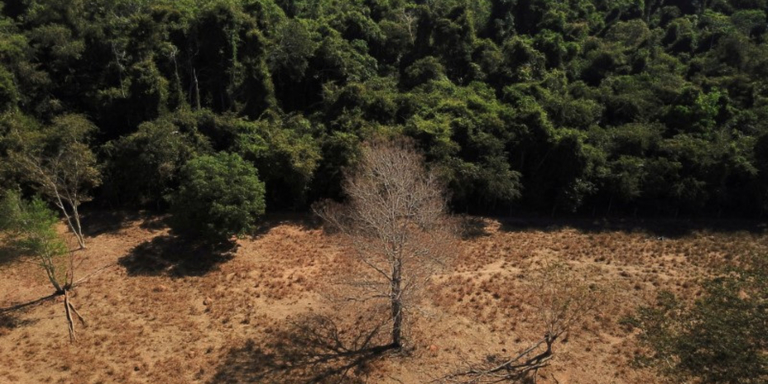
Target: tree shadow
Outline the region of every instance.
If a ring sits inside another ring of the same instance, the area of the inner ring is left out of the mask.
[[[5,312],[6,313],[0,312],[0,336],[1,336],[15,329],[26,326],[31,325],[37,322],[36,320],[25,319],[21,319],[17,316],[11,313]]]
[[[764,221],[740,219],[646,219],[624,218],[556,218],[528,217],[523,216],[515,218],[497,218],[501,224],[500,230],[508,232],[524,232],[534,230],[549,232],[553,232],[568,228],[575,229],[583,233],[630,232],[640,232],[662,239],[667,238],[674,239],[684,237],[702,231],[717,233],[729,233],[746,232],[754,234],[763,234],[768,232],[768,227]]]
[[[128,255],[121,257],[118,261],[119,265],[124,266],[130,276],[146,276],[167,275],[179,277],[188,276],[201,276],[215,269],[218,265],[231,259],[238,246],[234,241],[228,241],[214,245],[192,240],[178,235],[162,235],[140,244],[133,248]]]
[[[316,383],[341,383],[352,384],[363,383],[372,363],[395,349],[393,345],[380,343],[381,325],[363,331],[352,328],[339,326],[337,322],[327,316],[317,315],[303,315],[292,321],[286,327],[271,334],[269,339],[260,345],[255,340],[248,340],[244,346],[231,349],[213,377],[210,383],[278,383],[293,384]]]

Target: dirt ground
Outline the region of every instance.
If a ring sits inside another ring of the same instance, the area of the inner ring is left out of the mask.
[[[76,253],[81,262],[77,278],[87,278],[75,289],[72,299],[88,322],[86,327],[77,326],[78,341],[70,344],[62,301],[52,300],[17,311],[0,314],[0,383],[220,383],[260,382],[255,375],[274,355],[254,352],[291,332],[289,327],[314,313],[355,320],[355,305],[340,311],[327,295],[327,277],[341,275],[350,251],[304,216],[273,216],[255,237],[238,240],[236,248],[212,258],[207,250],[192,247],[169,235],[162,218],[134,213],[93,215],[84,221],[90,232],[87,249]],[[367,383],[428,383],[468,362],[496,356],[512,356],[543,336],[543,326],[531,301],[536,295],[527,283],[529,272],[547,263],[560,262],[605,290],[604,305],[577,324],[556,347],[552,364],[539,372],[539,383],[650,383],[666,381],[652,371],[634,367],[633,360],[639,350],[634,332],[619,322],[641,305],[651,303],[661,289],[692,299],[699,294],[698,283],[723,265],[747,253],[768,251],[768,238],[759,224],[738,222],[712,226],[687,222],[604,222],[587,220],[555,223],[542,220],[499,220],[471,218],[455,263],[433,279],[408,331],[408,350],[373,362],[359,373]],[[0,246],[0,309],[49,295],[51,291],[39,267]]]

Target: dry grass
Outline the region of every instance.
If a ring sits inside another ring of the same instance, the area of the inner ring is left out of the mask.
[[[287,330],[288,321],[311,313],[337,315],[350,331],[358,321],[348,306],[342,314],[324,298],[328,280],[353,267],[343,262],[345,251],[333,237],[296,219],[276,222],[255,238],[240,240],[234,256],[198,276],[166,273],[132,274],[118,262],[139,245],[168,233],[155,219],[132,216],[124,223],[92,235],[83,254],[82,276],[107,266],[75,291],[75,299],[90,325],[80,331],[78,344],[69,344],[62,302],[52,301],[16,313],[0,315],[0,383],[135,383],[246,382],[252,361],[233,359],[233,352],[247,350],[246,346],[263,347]],[[410,349],[405,353],[372,363],[364,371],[370,383],[423,383],[437,377],[464,360],[514,354],[542,336],[544,325],[538,320],[529,272],[551,261],[565,262],[573,271],[611,289],[606,306],[577,325],[556,348],[556,358],[539,382],[580,383],[643,383],[664,381],[650,372],[630,368],[637,347],[631,335],[618,321],[664,289],[692,298],[699,294],[698,283],[724,263],[736,262],[743,253],[768,251],[768,238],[761,233],[742,231],[716,232],[703,230],[665,240],[645,231],[560,229],[507,227],[494,220],[476,220],[477,233],[461,243],[461,255],[456,265],[433,280],[424,310],[409,330]],[[50,294],[43,275],[31,264],[16,260],[0,265],[0,308]],[[242,364],[239,370],[224,370],[226,364]]]

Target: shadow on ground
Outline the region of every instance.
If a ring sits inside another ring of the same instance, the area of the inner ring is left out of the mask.
[[[492,234],[487,230],[487,221],[482,217],[462,215],[458,217],[459,229],[459,234],[463,240],[467,240],[489,236]]]
[[[638,232],[661,238],[681,238],[697,232],[726,233],[746,232],[754,234],[763,234],[768,233],[768,228],[764,221],[729,219],[631,219],[604,218],[598,219],[576,218],[524,218],[497,218],[501,223],[501,230],[509,232],[523,232],[533,230],[552,232],[568,228],[572,228],[584,233],[627,232]],[[475,229],[476,232],[482,233],[484,229]]]
[[[244,346],[230,349],[210,383],[276,383],[294,384],[315,383],[339,383],[350,384],[364,383],[372,363],[394,349],[392,345],[378,344],[381,326],[364,332],[339,326],[334,320],[324,316],[314,315],[305,315],[293,320],[281,330],[271,333],[269,340],[259,345],[255,340],[249,340]]]
[[[25,257],[13,244],[6,244],[0,243],[0,267],[11,264]]]
[[[251,234],[253,237],[257,238],[266,234],[272,229],[278,226],[287,224],[300,227],[301,228],[307,230],[317,229],[322,227],[322,220],[314,214],[303,212],[272,212],[274,213],[269,213],[259,219],[259,223],[255,229]]]
[[[180,277],[185,276],[201,276],[215,269],[218,265],[231,259],[238,246],[235,242],[227,242],[214,246],[198,242],[176,235],[162,235],[140,244],[131,250],[129,254],[119,259],[118,263],[125,268],[130,276],[141,276],[168,275]]]
[[[216,268],[218,265],[231,259],[238,247],[237,242],[229,241],[212,246],[195,239],[179,235],[171,232],[140,244],[131,250],[129,254],[119,259],[119,264],[127,269],[128,274],[133,276],[144,275],[201,276]],[[129,225],[132,221],[141,220],[140,228],[152,230],[162,230],[167,228],[168,215],[157,215],[149,213],[141,213],[131,214],[117,213],[113,216],[103,213],[92,227],[91,235],[101,233],[116,231]],[[261,219],[258,226],[250,235],[260,237],[279,225],[288,224],[299,226],[306,229],[318,228],[321,224],[314,216],[303,213],[270,213]]]
[[[15,329],[33,324],[36,322],[35,320],[21,319],[12,313],[0,313],[0,336],[6,334]]]
[[[99,235],[118,231],[127,227],[134,221],[142,220],[152,216],[148,213],[139,211],[122,211],[94,210],[83,214],[81,218],[81,222],[83,226],[83,231],[86,236],[94,237]]]

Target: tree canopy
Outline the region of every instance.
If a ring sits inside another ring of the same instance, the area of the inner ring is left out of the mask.
[[[761,215],[768,207],[768,163],[764,158],[768,121],[768,4],[764,1],[708,1],[486,0],[414,1],[391,0],[317,1],[291,0],[86,0],[72,1],[32,0],[7,2],[0,12],[0,152],[3,184],[25,186],[24,172],[7,163],[7,156],[16,150],[13,133],[22,128],[45,135],[55,133],[47,128],[70,122],[96,127],[87,144],[103,166],[103,186],[93,192],[97,201],[111,206],[150,205],[162,208],[179,185],[178,172],[190,159],[219,152],[236,153],[257,168],[266,185],[265,195],[269,209],[302,209],[320,198],[340,196],[343,168],[355,163],[361,141],[379,134],[401,133],[414,139],[430,163],[446,175],[453,209],[488,212],[519,207],[546,212],[617,212],[668,215],[699,212]]]
[[[264,213],[264,185],[258,178],[256,169],[235,154],[220,153],[214,156],[209,155],[201,156],[192,160],[181,169],[181,177],[179,189],[172,198],[172,208],[173,216],[170,227],[182,234],[199,237],[213,244],[229,240],[232,236],[242,234],[252,229],[258,216]]]

